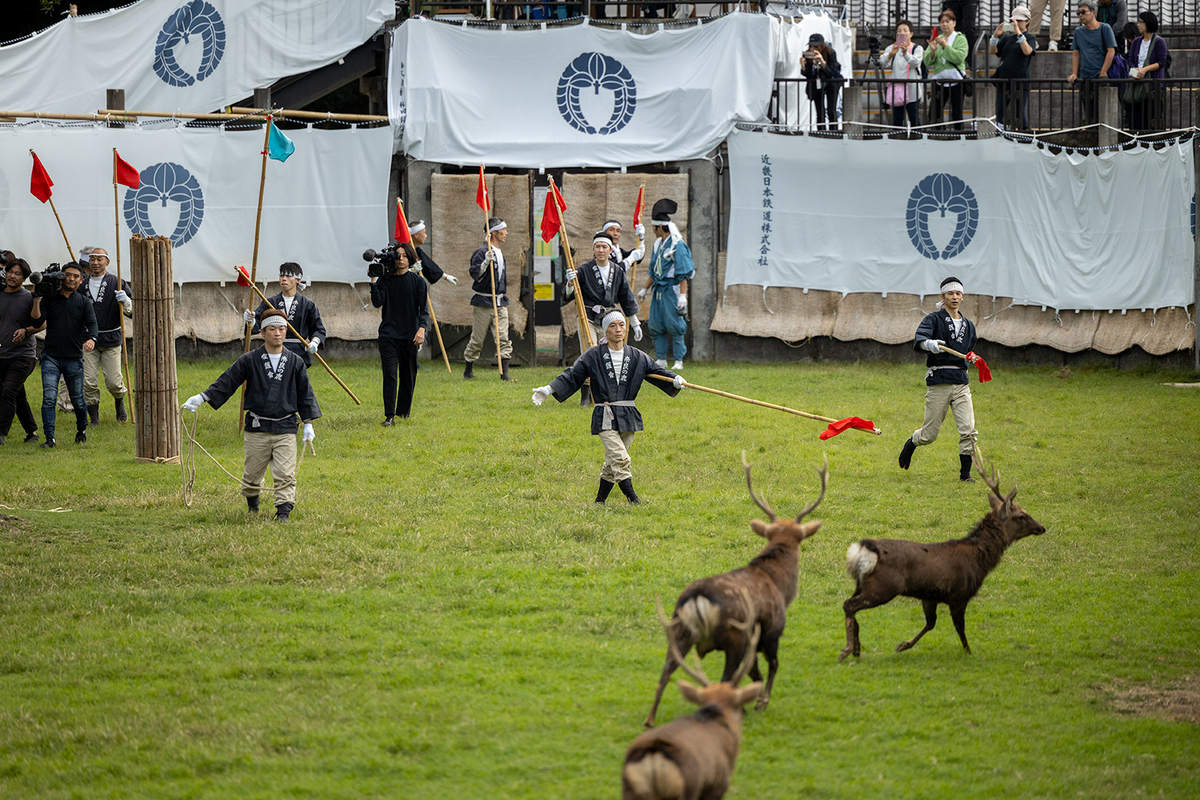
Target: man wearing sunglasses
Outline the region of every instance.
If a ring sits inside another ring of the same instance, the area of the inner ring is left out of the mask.
[[[1106,77],[1115,55],[1116,41],[1112,27],[1097,20],[1097,3],[1093,0],[1079,0],[1078,13],[1081,24],[1074,32],[1072,48],[1072,71],[1067,80],[1071,83],[1079,82],[1083,123],[1088,124],[1096,122],[1098,118],[1098,86],[1093,82],[1097,79]]]

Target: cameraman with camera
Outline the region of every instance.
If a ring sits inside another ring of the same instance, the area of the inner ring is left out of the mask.
[[[83,280],[83,269],[77,262],[69,262],[59,270],[53,265],[42,273],[34,273],[31,277],[35,285],[31,317],[36,327],[46,322],[47,330],[41,364],[43,392],[42,415],[46,440],[41,446],[45,448],[55,448],[55,406],[58,396],[58,383],[60,376],[64,378],[74,409],[77,426],[76,443],[85,443],[88,415],[83,393],[83,356],[94,349],[98,332],[92,301],[77,291]]]
[[[34,333],[40,328],[34,326],[31,316],[33,297],[22,285],[31,272],[27,263],[8,250],[0,251],[0,262],[5,268],[4,292],[0,294],[0,445],[4,444],[15,414],[26,432],[25,443],[38,442],[36,423],[27,401],[24,384],[36,365]]]
[[[383,378],[384,427],[392,427],[396,415],[409,418],[418,366],[418,353],[429,325],[428,304],[429,283],[412,269],[419,259],[411,243],[401,243],[383,250],[378,261],[367,268],[371,282],[371,300],[374,307],[382,309],[378,340]],[[375,253],[368,250],[364,258],[369,254],[373,261]]]

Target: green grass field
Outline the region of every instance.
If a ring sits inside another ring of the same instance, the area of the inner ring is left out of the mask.
[[[71,445],[72,418],[60,416],[59,448],[45,452],[10,436],[0,463],[0,540],[0,797],[616,797],[624,748],[642,729],[666,649],[652,605],[657,594],[669,605],[690,580],[742,566],[762,548],[747,523],[761,514],[748,497],[739,460],[743,448],[754,466],[755,486],[780,514],[794,514],[815,496],[822,452],[829,455],[830,483],[817,536],[805,543],[770,708],[748,712],[731,798],[1190,797],[1200,796],[1200,544],[1200,390],[1163,386],[1180,374],[994,367],[995,381],[973,387],[981,449],[1048,533],[1015,544],[966,612],[973,655],[964,654],[944,610],[938,627],[908,653],[893,650],[923,624],[919,604],[906,598],[861,614],[863,657],[836,663],[845,639],[841,604],[854,588],[843,567],[847,545],[864,536],[937,540],[963,536],[988,509],[984,484],[959,484],[953,422],[901,472],[894,457],[923,414],[923,368],[912,365],[688,365],[688,380],[829,416],[863,415],[884,429],[881,438],[854,431],[821,443],[822,424],[692,391],[673,399],[647,386],[638,402],[648,425],[630,451],[642,506],[592,504],[603,452],[576,400],[535,408],[528,398],[556,369],[518,369],[519,384],[502,384],[486,369],[474,383],[424,362],[412,419],[381,429],[378,366],[365,360],[334,365],[366,404],[357,408],[323,371],[313,377],[326,416],[317,423],[317,454],[303,460],[292,525],[249,516],[233,482],[198,452],[195,504],[181,504],[181,469],[134,462],[132,426],[114,425],[109,397],[86,445]],[[197,438],[236,474],[242,466],[235,406],[201,411]],[[204,389],[225,363],[180,364],[180,398]],[[691,711],[672,685],[665,693],[660,722]],[[708,673],[720,673],[720,654],[705,660]]]

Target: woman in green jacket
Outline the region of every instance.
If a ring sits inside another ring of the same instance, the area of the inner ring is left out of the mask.
[[[929,122],[936,123],[942,120],[945,103],[948,97],[951,105],[951,119],[956,122],[963,120],[963,85],[962,80],[965,76],[965,65],[969,50],[969,44],[965,36],[955,30],[957,19],[953,11],[945,8],[939,18],[938,36],[931,39],[923,57],[930,79],[937,81],[932,88]]]

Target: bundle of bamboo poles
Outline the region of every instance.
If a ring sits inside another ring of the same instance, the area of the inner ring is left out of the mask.
[[[160,463],[180,463],[180,440],[173,302],[172,243],[167,237],[142,237],[134,234],[130,241],[131,278],[134,308],[133,321],[134,325],[136,434],[136,456],[138,460]]]

